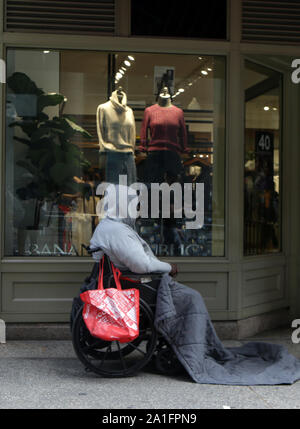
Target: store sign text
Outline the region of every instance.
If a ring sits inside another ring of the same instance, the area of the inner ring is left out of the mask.
[[[62,249],[58,244],[54,244],[50,246],[46,243],[42,246],[40,246],[36,243],[31,243],[33,244],[29,244],[28,249],[25,250],[26,255],[49,255],[56,256],[54,255],[70,256],[74,255],[74,256],[78,255],[76,253],[73,245],[65,244],[64,248]]]

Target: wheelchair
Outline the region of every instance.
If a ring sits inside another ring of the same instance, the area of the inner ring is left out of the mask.
[[[71,328],[73,348],[77,356],[82,363],[85,369],[103,377],[128,377],[136,375],[139,371],[152,361],[158,373],[172,375],[182,372],[182,367],[171,347],[155,329],[154,322],[157,289],[162,275],[161,273],[139,274],[123,271],[120,278],[122,289],[137,288],[140,293],[140,299],[139,336],[133,341],[126,343],[121,343],[117,341],[105,341],[92,336],[86,326],[82,316],[83,304],[79,297],[73,299],[79,304],[75,316],[71,317]],[[114,278],[109,258],[105,253],[104,258],[104,288],[112,287],[114,283]],[[82,290],[97,289],[98,285],[99,263],[95,263],[88,281],[88,287]],[[89,254],[97,252],[102,248],[91,249],[83,245]]]

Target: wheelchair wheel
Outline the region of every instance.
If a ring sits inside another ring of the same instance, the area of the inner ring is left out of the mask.
[[[155,357],[155,362],[156,368],[161,374],[170,375],[178,375],[183,371],[183,367],[177,358],[174,352],[170,346],[163,339],[157,349],[157,353]]]
[[[154,319],[152,311],[148,305],[144,301],[140,299],[140,315],[139,328],[140,334],[138,338],[128,343],[121,343],[118,341],[107,342],[92,336],[86,326],[82,316],[82,307],[78,312],[74,321],[72,333],[72,340],[74,349],[79,359],[87,369],[99,375],[106,377],[122,377],[131,376],[135,374],[149,362],[155,350],[157,341],[157,333],[154,327]]]

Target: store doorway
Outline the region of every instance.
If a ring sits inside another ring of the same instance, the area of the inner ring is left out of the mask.
[[[281,145],[282,115],[282,74],[269,68],[245,59],[244,91],[245,97],[245,138],[244,167],[244,256],[281,252],[281,188],[280,184],[281,172]]]

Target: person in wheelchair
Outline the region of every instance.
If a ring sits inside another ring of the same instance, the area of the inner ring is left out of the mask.
[[[161,372],[170,374],[182,370],[182,368],[170,347],[158,333],[154,326],[154,320],[157,292],[162,276],[167,274],[173,277],[177,275],[177,265],[160,261],[153,253],[149,245],[140,237],[135,228],[136,217],[128,214],[130,204],[137,207],[138,201],[137,194],[128,193],[128,187],[120,185],[110,185],[106,190],[104,202],[104,217],[96,228],[90,242],[90,247],[84,246],[93,257],[96,262],[91,274],[87,279],[80,292],[90,289],[96,289],[100,261],[105,254],[104,273],[104,287],[110,287],[110,281],[113,277],[110,267],[110,262],[121,271],[122,276],[120,277],[122,288],[138,288],[140,292],[139,338],[129,343],[122,344],[117,341],[108,342],[92,337],[85,326],[82,316],[82,308],[83,304],[79,296],[74,298],[71,315],[71,326],[73,345],[76,353],[87,369],[103,376],[112,377],[131,376],[146,365],[154,358],[157,369]],[[120,199],[124,204],[119,204]],[[123,198],[119,196],[123,192]]]
[[[120,185],[110,185],[107,189],[104,206],[104,219],[98,224],[90,241],[90,246],[91,250],[100,247],[102,251],[93,253],[93,257],[96,261],[100,260],[104,252],[110,259],[114,265],[122,271],[130,271],[137,274],[156,273],[167,273],[173,277],[177,275],[177,265],[160,261],[153,253],[148,243],[140,237],[135,228],[136,216],[130,216],[128,209],[130,205],[134,208],[138,206],[138,199],[137,194],[128,193],[128,187]],[[119,204],[120,198],[125,203]],[[121,192],[123,192],[123,196],[119,197]],[[132,214],[136,214],[135,209]]]
[[[82,311],[78,311],[72,327],[72,338],[75,352],[86,368],[102,376],[115,377],[131,376],[141,369],[154,357],[158,368],[162,372],[171,374],[184,369],[194,382],[206,384],[255,385],[290,384],[300,379],[300,360],[290,354],[286,348],[281,345],[258,342],[250,342],[237,347],[225,348],[216,333],[203,299],[199,292],[175,281],[178,266],[160,261],[153,253],[150,247],[138,234],[135,229],[135,218],[128,209],[131,204],[137,206],[138,197],[119,186],[112,185],[107,190],[104,208],[104,218],[98,225],[90,241],[90,251],[94,249],[93,258],[98,262],[104,253],[123,274],[129,270],[129,278],[134,272],[140,276],[157,274],[159,278],[144,287],[140,281],[132,285],[130,277],[128,287],[138,287],[141,292],[148,290],[154,292],[154,301],[140,294],[140,306],[139,337],[128,343],[121,344],[117,341],[107,342],[91,336],[83,322]],[[92,287],[97,287],[97,281]],[[124,192],[123,197],[119,195]]]

